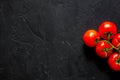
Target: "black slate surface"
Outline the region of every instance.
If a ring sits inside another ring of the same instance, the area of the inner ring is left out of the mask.
[[[120,72],[115,72],[110,69],[107,64],[106,59],[102,59],[96,56],[94,49],[91,49],[85,46],[82,41],[82,36],[85,31],[89,29],[97,29],[100,23],[107,20],[115,22],[118,27],[120,33],[120,0],[0,0],[0,80],[120,80]]]

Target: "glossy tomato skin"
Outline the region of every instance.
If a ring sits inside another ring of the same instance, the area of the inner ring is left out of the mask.
[[[119,33],[117,34],[116,34],[112,40],[112,44],[116,47],[120,47],[119,44],[120,46],[120,33]]]
[[[120,71],[120,61],[117,60],[120,60],[120,54],[118,53],[114,53],[110,55],[108,59],[108,63],[111,69],[115,71]]]
[[[104,21],[106,22],[101,23],[99,27],[98,26],[98,31],[100,34],[100,35],[102,38],[107,40],[108,38],[108,33],[110,33],[111,34],[110,39],[112,39],[117,32],[117,28],[115,24],[114,23],[109,21]]]
[[[98,56],[102,58],[107,58],[112,52],[112,46],[105,41],[106,40],[101,40],[96,46],[95,50]]]
[[[82,38],[84,43],[89,47],[93,47],[98,43],[95,41],[100,39],[100,37],[99,33],[95,30],[87,30],[84,34]]]

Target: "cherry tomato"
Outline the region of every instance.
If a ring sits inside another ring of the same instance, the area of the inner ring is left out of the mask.
[[[102,38],[107,40],[108,38],[108,33],[110,35],[110,39],[112,39],[117,32],[117,28],[115,24],[112,22],[106,21],[102,23],[101,23],[99,27],[98,26],[98,31],[100,34],[100,35]]]
[[[112,44],[116,47],[120,47],[120,33],[116,34],[114,38],[112,40]]]
[[[102,58],[105,58],[109,56],[112,52],[112,46],[105,41],[106,40],[101,40],[96,46],[95,50],[98,56]]]
[[[108,63],[111,69],[115,71],[120,71],[120,54],[118,53],[113,53],[113,55],[112,53],[108,59]]]
[[[100,37],[99,33],[95,30],[88,30],[84,33],[83,38],[83,42],[89,47],[93,47],[97,44],[97,40],[101,39],[100,38]]]

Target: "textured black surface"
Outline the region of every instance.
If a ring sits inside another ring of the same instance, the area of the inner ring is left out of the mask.
[[[107,20],[114,21],[117,25],[120,32],[120,0],[0,0],[0,80],[120,80],[120,73],[110,70],[107,64],[106,60],[101,59],[95,55],[94,49],[90,49],[84,45],[81,38],[84,32],[89,29],[97,29],[98,25],[103,21]]]

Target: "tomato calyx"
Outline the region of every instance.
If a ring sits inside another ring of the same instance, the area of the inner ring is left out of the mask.
[[[96,39],[95,42],[97,45],[100,41],[100,39]]]
[[[106,52],[111,52],[109,51],[113,48],[104,48],[103,51]]]
[[[110,32],[105,33],[107,34],[108,40],[109,41],[110,41],[112,33]]]
[[[120,56],[116,61],[116,63],[120,65]]]

